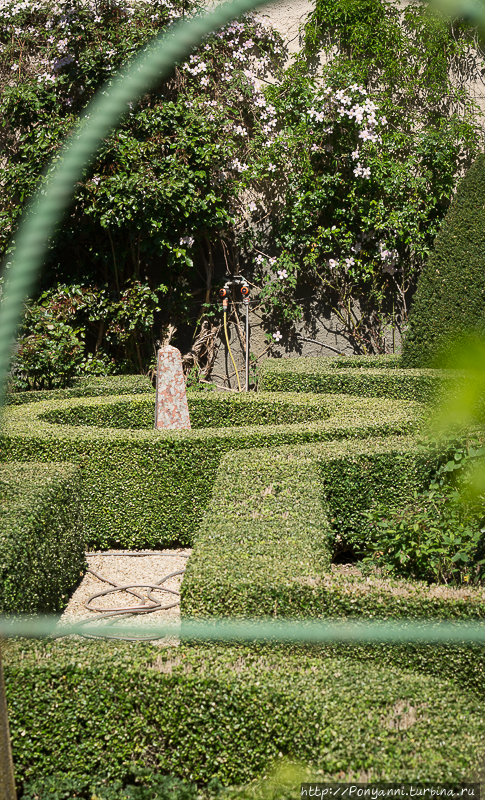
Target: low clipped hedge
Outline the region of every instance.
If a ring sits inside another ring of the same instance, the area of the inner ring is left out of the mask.
[[[97,775],[113,780],[132,774],[135,765],[150,765],[153,769],[204,783],[217,776],[224,785],[245,783],[265,773],[272,761],[288,755],[321,770],[320,779],[364,772],[373,779],[460,782],[473,776],[481,764],[485,738],[484,702],[449,679],[411,673],[382,662],[378,665],[337,658],[331,653],[259,647],[197,646],[162,649],[144,644],[63,641],[45,643],[19,642],[8,646],[4,658],[13,752],[18,784],[30,779],[56,773],[76,777]]]
[[[219,469],[210,506],[197,535],[182,586],[181,613],[197,616],[248,616],[305,613],[306,605],[305,591],[299,592],[299,579],[312,581],[330,569],[331,553],[330,521],[323,511],[319,476],[314,461],[300,456],[297,450],[291,449],[284,453],[257,449],[249,452],[234,452],[225,456]]]
[[[187,396],[192,429],[216,427],[258,425],[279,425],[328,419],[331,415],[328,406],[317,397],[312,397],[307,400],[287,395],[247,394],[189,394]],[[117,401],[100,404],[79,405],[53,410],[40,414],[40,419],[47,422],[64,425],[127,429],[148,429],[154,426],[155,396],[144,395],[138,398],[121,398]]]
[[[85,568],[84,547],[84,532],[81,505],[80,471],[72,465],[35,463],[23,464],[10,463],[0,465],[0,613],[57,611],[66,607],[70,591],[78,582]]]
[[[422,584],[372,580],[356,581],[330,569],[330,561],[338,539],[344,536],[365,539],[364,513],[378,492],[381,499],[402,500],[429,483],[434,463],[417,448],[416,440],[403,437],[385,440],[332,442],[304,447],[229,453],[221,462],[211,502],[198,533],[182,586],[181,611],[186,616],[255,617],[259,616],[316,617],[364,615],[390,617],[416,616],[479,617],[485,614],[485,594],[470,602],[468,593],[463,601],[452,593],[449,597]]]
[[[229,411],[225,427],[177,431],[156,431],[152,427],[144,430],[81,426],[77,409],[93,409],[93,416],[106,413],[94,410],[115,405],[117,415],[123,410],[132,425],[137,413],[146,414],[146,402],[152,395],[128,398],[122,396],[82,398],[35,403],[4,409],[0,439],[0,460],[5,461],[67,461],[79,465],[82,474],[87,543],[88,547],[103,549],[115,546],[131,549],[191,545],[203,512],[207,508],[221,457],[230,450],[316,442],[334,439],[361,438],[409,433],[419,427],[422,411],[420,404],[384,399],[355,398],[343,396],[308,395],[297,397],[259,393],[252,396],[236,395],[229,401],[217,393],[191,397],[192,410],[199,404],[201,418]],[[282,409],[287,402],[286,419],[305,418],[309,421],[274,425],[240,425],[245,412],[257,419],[259,406],[270,419],[274,408]],[[63,414],[74,417],[75,424],[52,423],[45,420]],[[233,419],[239,420],[239,426],[229,426]],[[331,416],[314,421],[315,417],[324,417],[329,410]]]
[[[361,397],[385,397],[398,399],[413,400],[424,403],[431,403],[441,396],[442,392],[452,390],[456,380],[456,373],[449,370],[417,369],[400,369],[398,359],[385,361],[385,357],[357,357],[303,357],[299,358],[268,358],[262,366],[259,387],[262,391],[301,392],[343,393],[357,395]]]
[[[72,397],[82,397],[105,396],[117,394],[145,394],[155,390],[149,378],[142,375],[120,375],[116,376],[79,378],[74,380],[72,386],[62,389],[18,392],[10,391],[6,394],[5,404],[18,405],[46,400],[65,399]]]

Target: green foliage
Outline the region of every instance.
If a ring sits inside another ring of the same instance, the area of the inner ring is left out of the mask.
[[[207,797],[217,797],[219,782],[215,781],[214,791],[201,795],[196,784],[186,782],[174,777],[162,775],[146,769],[134,769],[133,781],[129,778],[125,781],[111,781],[105,778],[67,778],[62,775],[56,775],[27,782],[23,789],[21,800],[82,800],[91,800],[95,797],[99,800],[201,800]]]
[[[399,127],[404,133],[417,130],[410,115],[415,114],[422,124],[433,128],[437,122],[437,110],[450,119],[457,118],[455,103],[458,98],[472,105],[464,90],[466,67],[464,58],[469,49],[480,50],[475,28],[463,20],[450,18],[435,8],[431,9],[414,0],[403,8],[387,0],[318,0],[305,28],[305,46],[310,53],[316,53],[321,48],[327,53],[338,51],[330,63],[332,73],[363,84],[369,87],[379,86],[380,93],[396,116],[400,112]],[[453,82],[451,68],[456,75]]]
[[[323,777],[364,770],[377,778],[401,781],[419,776],[431,781],[464,781],[480,762],[485,734],[482,700],[455,683],[449,674],[438,679],[382,663],[360,665],[345,658],[301,648],[278,650],[263,647],[185,646],[166,648],[126,643],[79,642],[74,640],[39,643],[17,642],[5,651],[5,675],[9,705],[13,752],[19,783],[62,772],[66,777],[87,780],[92,776],[128,782],[137,766],[148,765],[154,770],[205,784],[215,777],[225,785],[245,783],[265,774],[272,763],[289,756],[319,768]],[[436,660],[445,660],[446,651],[434,647]]]
[[[484,257],[485,237],[482,221],[483,206],[485,201],[485,155],[480,155],[460,183],[455,197],[435,243],[434,250],[420,278],[413,306],[409,329],[404,342],[402,362],[405,367],[425,367],[439,365],[449,365],[452,357],[456,357],[456,349],[471,333],[483,334],[485,313],[484,296],[485,285],[484,281],[485,267]]]
[[[327,419],[331,416],[326,405],[313,398],[313,402],[295,402],[287,396],[256,396],[252,394],[237,396],[218,393],[203,397],[199,391],[195,397],[189,393],[188,402],[191,425],[191,429],[229,427],[255,425],[282,425],[307,421],[310,417],[314,421]],[[131,398],[107,404],[79,405],[61,410],[56,410],[41,414],[40,419],[55,424],[77,426],[94,426],[99,428],[148,429],[153,426],[154,416],[154,397],[146,397],[135,400]]]
[[[272,448],[270,452],[258,450],[230,453],[223,459],[218,471],[211,502],[198,533],[182,586],[181,611],[186,616],[283,616],[310,613],[305,597],[305,586],[330,569],[331,550],[330,523],[322,508],[319,474],[314,462],[300,455],[298,448],[282,451]]]
[[[483,519],[483,508],[472,510],[464,506],[461,496],[456,490],[447,490],[433,484],[426,492],[415,496],[402,508],[386,508],[380,504],[368,514],[368,520],[371,524],[372,532],[366,543],[367,550],[372,549],[372,554],[365,559],[385,569],[389,568],[397,574],[440,583],[458,584],[480,580],[485,559],[476,556],[483,537],[479,521]]]
[[[225,421],[225,427],[175,431],[156,431],[151,427],[144,429],[124,429],[58,424],[45,421],[45,414],[58,415],[79,408],[108,408],[113,402],[131,425],[138,409],[142,419],[147,419],[147,403],[153,403],[153,396],[72,398],[6,407],[4,414],[0,443],[2,460],[68,461],[79,464],[83,479],[83,505],[86,516],[86,533],[88,546],[101,549],[117,545],[128,548],[152,547],[191,544],[202,514],[208,504],[220,458],[230,450],[337,439],[403,434],[418,428],[422,410],[418,404],[384,399],[359,399],[332,395],[331,400],[323,395],[302,395],[298,397],[260,393],[235,395],[229,399],[217,392],[190,394],[191,408],[201,408],[200,419]],[[261,417],[273,421],[279,408],[287,424],[240,425],[244,418],[254,423],[261,403]],[[295,417],[308,420],[294,423]],[[330,406],[331,416],[326,418]]]
[[[484,554],[484,525],[483,494],[477,497],[473,485],[477,468],[482,467],[485,450],[476,437],[472,440],[466,437],[459,440],[442,439],[438,451],[433,440],[426,442],[424,450],[438,455],[438,462],[429,487],[411,497],[402,506],[394,497],[389,505],[378,499],[366,515],[370,533],[366,539],[364,561],[378,566],[381,570],[431,582],[458,584],[483,582]]]
[[[316,357],[267,359],[262,366],[259,388],[266,391],[342,393],[364,397],[385,397],[406,400],[414,400],[428,404],[435,403],[441,393],[456,386],[456,374],[449,371],[425,369],[401,369],[399,360],[394,357]]]
[[[74,202],[52,245],[41,289],[55,319],[77,330],[85,348],[75,374],[146,371],[153,357],[153,342],[173,336],[181,348],[190,347],[184,362],[186,372],[194,365],[208,378],[214,357],[215,287],[225,270],[249,272],[260,291],[266,329],[278,325],[286,338],[303,315],[298,298],[310,291],[314,299],[332,307],[358,352],[385,352],[385,331],[405,323],[409,294],[446,212],[458,175],[479,148],[481,118],[463,84],[476,73],[481,51],[469,26],[426,16],[419,3],[402,8],[376,0],[319,0],[307,26],[307,49],[290,68],[283,68],[282,40],[263,18],[251,14],[208,37],[201,47],[176,68],[172,77],[128,109],[120,127],[110,136],[78,186]],[[5,280],[18,222],[27,198],[46,180],[45,168],[97,89],[129,58],[182,13],[195,13],[192,3],[106,3],[94,8],[77,3],[19,5],[11,0],[0,28],[1,61],[8,78],[0,95],[0,117],[4,130],[0,249],[6,256]],[[19,367],[20,381],[33,387],[49,381],[47,366],[36,374],[34,340]],[[316,78],[311,62],[321,46],[326,52],[324,75]],[[67,368],[59,366],[61,384]],[[69,307],[70,319],[59,319]]]
[[[19,405],[46,400],[66,399],[70,397],[90,397],[125,394],[146,394],[155,389],[148,377],[139,375],[130,375],[126,376],[111,376],[105,377],[89,376],[74,379],[69,388],[54,390],[44,390],[21,392],[9,392],[6,397],[6,405]]]
[[[140,353],[151,346],[154,312],[159,311],[157,294],[138,281],[134,281],[125,287],[119,299],[109,293],[106,287],[61,286],[43,293],[37,302],[31,302],[25,308],[21,331],[11,369],[11,388],[18,390],[39,390],[69,386],[74,377],[84,373],[101,376],[138,369],[141,374],[145,371]],[[85,336],[96,342],[93,352],[85,352]],[[101,341],[110,354],[100,348]],[[158,292],[166,291],[166,287],[159,286]]]
[[[211,36],[187,63],[178,65],[173,76],[129,109],[119,127],[107,140],[78,186],[74,202],[52,245],[41,288],[49,290],[42,300],[58,315],[70,311],[69,325],[84,327],[86,350],[99,374],[107,373],[114,357],[117,371],[144,371],[152,357],[154,341],[180,326],[197,331],[203,315],[208,321],[215,259],[222,258],[222,247],[234,263],[234,208],[241,190],[238,171],[230,168],[233,158],[246,150],[240,123],[249,124],[255,110],[242,73],[250,55],[262,59],[257,74],[271,73],[280,55],[280,38],[253,14]],[[115,71],[140,48],[146,48],[155,34],[168,29],[179,16],[194,13],[193,2],[118,3],[93,6],[64,0],[56,7],[44,1],[23,7],[12,1],[0,26],[1,60],[9,79],[0,96],[0,118],[4,131],[4,162],[0,171],[5,192],[0,208],[2,224],[1,250],[8,255],[15,244],[15,231],[26,200],[45,179],[44,170],[94,94],[104,83],[107,91]],[[238,68],[226,82],[226,66],[236,44],[242,49]]]
[[[85,545],[81,501],[80,471],[71,465],[34,463],[25,464],[11,463],[0,466],[0,609],[2,613],[22,612],[27,613],[61,610],[66,606],[70,592],[79,581],[85,569],[84,549]]]
[[[378,582],[356,587],[357,596],[345,586],[345,577],[330,573],[330,559],[352,545],[357,550],[367,538],[362,514],[370,508],[376,495],[389,501],[402,502],[414,491],[427,486],[437,462],[420,450],[415,439],[397,437],[370,441],[342,441],[295,447],[273,448],[268,452],[257,450],[229,454],[221,461],[211,502],[197,535],[182,587],[181,613],[190,616],[274,616],[299,618],[364,614],[398,616],[446,613],[447,603],[435,605],[421,585],[409,594],[410,601],[392,599],[392,588],[385,592],[386,601],[383,607],[383,591]],[[477,606],[465,613],[480,614],[481,600]]]
[[[383,0],[318,0],[306,24],[306,50],[267,92],[282,130],[270,149],[273,164],[286,174],[279,182],[278,198],[273,201],[272,231],[278,257],[272,266],[271,280],[262,276],[264,308],[289,332],[289,318],[297,319],[293,289],[312,291],[313,297],[325,296],[359,352],[385,352],[385,333],[391,325],[401,327],[406,320],[410,293],[445,214],[461,165],[470,163],[478,148],[480,115],[465,86],[469,76],[469,53],[482,53],[474,30],[467,24],[449,21],[415,1],[403,7]],[[308,64],[314,56],[323,60],[322,78],[315,78]],[[276,268],[288,273],[283,281]]]
[[[11,388],[24,389],[49,389],[66,387],[77,373],[83,361],[84,340],[84,329],[74,328],[52,313],[41,303],[26,309],[24,324],[24,335],[19,339],[11,370]]]

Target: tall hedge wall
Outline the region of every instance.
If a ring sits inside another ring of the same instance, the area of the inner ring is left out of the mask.
[[[83,505],[86,517],[87,546],[98,550],[117,545],[127,549],[191,544],[210,496],[221,457],[230,450],[277,446],[283,444],[302,444],[333,439],[360,438],[408,433],[418,427],[422,412],[419,404],[387,400],[318,395],[287,396],[286,408],[284,396],[258,393],[250,400],[242,395],[228,402],[217,393],[211,393],[200,399],[202,417],[212,415],[206,403],[212,403],[213,415],[225,413],[226,427],[178,431],[157,431],[153,429],[111,428],[80,424],[79,409],[91,409],[94,422],[99,409],[115,406],[118,420],[125,414],[129,425],[134,424],[137,408],[145,416],[147,396],[80,398],[7,407],[4,411],[0,442],[0,460],[5,461],[67,461],[80,465],[83,482]],[[272,418],[272,407],[279,409],[286,424],[270,425],[242,425],[244,407],[252,422],[258,417],[258,407]],[[45,417],[68,419],[72,412],[74,425],[48,422]],[[297,418],[309,420],[289,424],[288,420]],[[232,413],[239,425],[230,427]],[[199,401],[195,396],[191,401],[195,405]]]
[[[80,579],[85,567],[85,545],[81,498],[80,472],[71,464],[21,463],[0,464],[0,613],[56,611],[66,607],[70,591]]]
[[[434,250],[420,276],[410,315],[410,324],[403,346],[402,363],[404,367],[428,367],[447,363],[449,348],[466,333],[485,334],[485,228],[484,219],[485,197],[485,155],[481,153],[460,183],[453,201],[435,242]]]

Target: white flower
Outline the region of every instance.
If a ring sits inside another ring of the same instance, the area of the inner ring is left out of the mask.
[[[360,151],[356,150],[351,153],[351,156],[354,161],[355,160],[359,158],[359,152]]]
[[[287,273],[286,269],[282,269],[284,270],[278,270],[278,276],[280,280],[284,279],[284,278],[288,277],[288,273]]]
[[[353,266],[355,263],[355,261],[353,257],[348,257],[350,258],[346,258],[345,261],[347,267]]]
[[[248,207],[251,212],[255,212],[257,210],[257,206],[255,202],[253,201],[251,201]]]
[[[367,167],[362,170],[362,176],[365,178],[370,178],[371,174],[371,172],[370,168]]]
[[[203,86],[207,86],[209,83],[209,78],[205,76],[203,76],[200,81],[201,85]]]
[[[248,169],[248,165],[245,164],[240,162],[238,158],[235,158],[231,165],[230,164],[231,167],[239,172],[242,172]]]
[[[186,237],[181,237],[179,242],[180,246],[184,246],[185,244],[189,249],[193,246],[195,239],[191,236],[184,236]]]
[[[279,340],[283,338],[281,333],[280,332],[280,331],[275,332],[277,333],[273,333],[273,337],[277,343]]]
[[[277,167],[273,164],[269,164],[268,166],[268,170],[272,172],[276,171]]]
[[[258,264],[260,264],[264,263],[265,259],[264,258],[261,254],[257,254],[259,255],[255,258],[255,262]]]
[[[334,269],[339,266],[337,265],[339,264],[338,260],[333,259],[329,259],[328,264],[328,266],[332,269]]]
[[[13,64],[11,68],[12,71],[18,70],[19,66],[18,64]]]

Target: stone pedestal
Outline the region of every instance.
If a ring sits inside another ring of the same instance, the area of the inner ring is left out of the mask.
[[[156,406],[155,417],[155,429],[191,429],[183,372],[181,354],[179,350],[169,345],[158,349]]]

